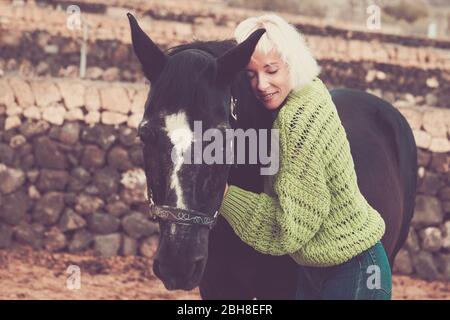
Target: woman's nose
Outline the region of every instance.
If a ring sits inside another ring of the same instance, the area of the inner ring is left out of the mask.
[[[269,87],[269,83],[265,77],[264,76],[260,76],[258,79],[258,87],[257,85],[258,90],[263,91],[264,91]]]

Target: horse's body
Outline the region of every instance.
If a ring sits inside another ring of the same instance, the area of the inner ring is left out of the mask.
[[[368,201],[384,218],[386,225],[386,233],[382,240],[392,265],[396,255],[406,239],[413,214],[417,172],[416,145],[410,128],[404,117],[392,106],[383,100],[364,92],[347,89],[338,89],[331,92],[335,104],[349,140],[356,170],[359,188]],[[209,257],[204,276],[200,286],[202,297],[206,299],[250,299],[256,297],[260,299],[293,299],[296,285],[295,279],[297,266],[289,256],[278,257],[261,254],[242,242],[224,219],[220,219],[218,224],[210,236]],[[261,191],[261,179],[255,175],[258,171],[251,168],[240,168],[238,174],[232,174],[234,184],[256,191]]]
[[[214,211],[220,204],[226,175],[216,173],[225,165],[211,167],[217,172],[205,171],[209,165],[183,167],[182,182],[177,194],[172,189],[168,177],[173,168],[167,157],[168,151],[173,145],[163,135],[164,129],[162,114],[182,114],[187,131],[194,120],[201,120],[212,126],[225,121],[230,125],[244,129],[253,128],[270,128],[273,120],[272,115],[260,105],[254,96],[242,71],[249,60],[257,41],[261,35],[256,32],[238,46],[231,41],[193,43],[176,47],[167,55],[163,54],[138,26],[133,17],[129,15],[132,31],[134,49],[149,80],[156,83],[150,94],[140,132],[145,145],[144,150],[148,186],[155,196],[154,208],[163,208],[164,212],[182,210],[189,215],[196,215],[203,210]],[[219,216],[218,222],[209,234],[200,226],[191,226],[171,220],[165,214],[160,221],[161,234],[160,243],[154,265],[155,272],[169,289],[183,288],[188,290],[199,283],[202,299],[294,299],[296,281],[296,263],[288,256],[273,256],[260,254],[240,240],[225,220]],[[406,239],[413,212],[416,183],[417,162],[416,147],[411,129],[405,119],[393,106],[374,96],[360,91],[341,89],[332,91],[332,97],[348,137],[355,166],[359,187],[369,203],[380,212],[386,223],[386,233],[382,240],[392,264],[394,257]],[[263,177],[259,175],[260,165],[239,165],[231,170],[227,182],[255,192],[261,192],[263,188]],[[178,100],[191,96],[216,101],[215,106],[190,104],[178,106],[172,102],[175,93]],[[191,88],[196,93],[175,91],[185,85],[188,80],[176,79],[182,73],[196,76],[200,89]],[[226,109],[230,96],[230,88],[237,101],[237,122],[233,121]],[[183,199],[191,201],[188,207],[178,209],[176,199],[186,188]],[[217,199],[203,207],[206,193]],[[209,66],[199,73],[197,61],[202,61]],[[201,189],[197,184],[201,180],[214,183]],[[211,109],[220,114],[213,118]],[[181,81],[176,88],[174,81]]]

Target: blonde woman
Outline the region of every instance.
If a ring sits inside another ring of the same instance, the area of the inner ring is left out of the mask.
[[[267,178],[265,192],[260,194],[253,193],[232,185],[226,188],[220,212],[243,241],[259,252],[272,255],[289,255],[298,263],[297,299],[391,299],[392,277],[387,255],[380,241],[385,231],[385,224],[379,213],[368,204],[358,187],[354,166],[347,137],[327,88],[318,77],[320,69],[300,33],[281,17],[274,15],[265,15],[247,19],[239,24],[235,31],[235,38],[239,44],[258,28],[266,29],[256,48],[246,69],[247,76],[254,94],[265,108],[273,112],[273,128],[279,129],[280,147],[280,167],[277,174]],[[379,281],[372,282],[368,279],[373,273],[373,269],[378,271]]]

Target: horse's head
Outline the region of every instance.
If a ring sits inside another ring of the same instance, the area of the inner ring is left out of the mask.
[[[201,279],[208,255],[208,240],[209,232],[215,221],[221,203],[230,165],[225,163],[228,140],[224,131],[230,127],[230,105],[231,97],[230,86],[234,78],[248,63],[256,45],[264,30],[259,30],[254,33],[244,42],[218,57],[198,49],[177,50],[164,53],[141,29],[132,15],[128,14],[130,23],[134,50],[151,85],[143,119],[139,126],[138,131],[144,146],[145,169],[152,214],[159,219],[160,227],[160,240],[158,250],[154,260],[154,272],[163,282],[168,289],[182,289],[189,290],[198,285]],[[222,163],[217,163],[220,158],[206,159],[211,155],[218,156],[217,152],[222,153]],[[212,146],[208,139],[213,142],[215,151],[211,153],[206,152]]]

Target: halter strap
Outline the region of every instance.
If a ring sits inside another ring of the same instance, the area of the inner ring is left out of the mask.
[[[237,121],[237,111],[236,109],[237,99],[232,96],[231,95],[230,108],[230,114],[232,118],[236,121]]]
[[[167,206],[161,206],[151,205],[150,208],[151,218],[155,220],[159,219],[163,221],[167,221],[181,224],[192,225],[199,225],[209,227],[207,228],[212,229],[217,221],[217,218],[219,213],[218,211],[211,217],[197,211],[188,209],[183,209]]]

